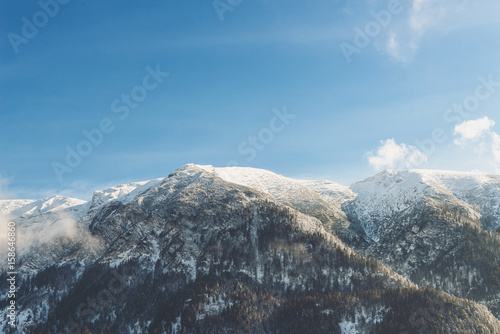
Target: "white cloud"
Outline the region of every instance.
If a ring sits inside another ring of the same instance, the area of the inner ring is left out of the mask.
[[[491,127],[495,125],[495,121],[491,120],[487,116],[476,120],[467,120],[456,126],[455,125],[454,134],[460,136],[459,138],[454,140],[456,145],[464,145],[471,141],[476,141],[480,139],[486,135],[491,135]]]
[[[465,121],[455,127],[454,134],[460,136],[453,141],[456,145],[466,149],[471,148],[479,155],[487,156],[496,173],[500,173],[500,135],[491,129],[495,125],[495,121],[492,120],[485,116],[485,117],[475,120],[471,120]]]
[[[380,142],[381,146],[377,149],[376,154],[372,151],[367,154],[369,163],[374,169],[379,170],[387,168],[413,168],[426,163],[428,159],[426,155],[416,147],[410,146],[403,143],[397,144],[394,139],[389,139]]]

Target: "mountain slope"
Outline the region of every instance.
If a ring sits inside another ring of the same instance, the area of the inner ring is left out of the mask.
[[[118,317],[118,305],[139,304],[156,312],[163,304],[162,299],[151,305],[147,303],[159,296],[169,299],[173,294],[182,293],[191,284],[216,279],[227,285],[239,281],[246,282],[251,289],[260,286],[268,291],[281,295],[288,291],[294,294],[317,290],[350,292],[391,287],[414,287],[412,283],[375,261],[363,258],[326,230],[320,221],[275,201],[271,196],[244,186],[228,182],[196,166],[188,165],[175,171],[167,178],[123,201],[118,197],[99,206],[90,206],[93,213],[88,221],[89,214],[82,215],[79,225],[88,227],[89,234],[100,242],[92,262],[81,263],[78,259],[88,253],[83,245],[73,247],[73,259],[44,269],[23,282],[21,289],[24,299],[19,317],[42,331],[59,330],[72,321],[77,321],[92,330],[103,330],[110,322],[116,324],[116,332],[122,332],[138,321],[152,321],[150,315],[130,310],[131,319]],[[103,303],[98,321],[85,315],[89,312],[81,312],[80,304],[87,298],[99,298],[99,294],[110,280],[114,269],[128,271],[126,293],[115,296],[113,303]],[[170,325],[163,319],[152,327],[162,331]],[[148,298],[128,299],[141,290]],[[45,305],[49,312],[41,312],[39,304]],[[231,300],[221,300],[222,305],[229,305]],[[158,286],[153,291],[147,286]]]
[[[308,181],[296,180],[281,176],[266,170],[253,168],[235,167],[215,168],[211,166],[198,166],[208,172],[214,174],[226,181],[246,186],[258,191],[268,194],[281,203],[296,209],[305,214],[318,218],[328,228],[338,232],[349,226],[349,222],[345,214],[340,208],[341,201],[340,196],[349,197],[351,193],[348,188],[331,182],[326,185],[325,189],[337,190],[339,195],[339,200],[326,200],[317,192],[308,187]]]
[[[80,222],[87,209],[87,203],[81,200],[59,196],[38,200],[0,200],[0,216],[5,223],[12,220],[16,222],[16,244],[19,269],[20,273],[34,274],[55,263],[60,263],[67,260],[78,261],[88,261],[92,258],[94,253],[99,247],[99,242],[91,236],[86,225]],[[6,239],[6,229],[0,238],[3,244],[7,244]],[[0,256],[6,256],[6,248],[0,248]],[[6,228],[6,224],[2,224],[2,228]]]
[[[477,206],[481,214],[481,220],[484,229],[494,231],[500,227],[500,176],[477,173],[453,172],[422,170],[417,170],[425,182],[439,186],[448,190],[459,199],[470,205]]]
[[[499,190],[497,182],[487,183],[497,177],[476,174],[427,171],[386,171],[364,181],[355,184],[350,188],[358,194],[355,199],[344,203],[343,208],[353,225],[361,225],[369,239],[368,243],[356,248],[363,255],[378,259],[399,273],[420,285],[438,288],[455,295],[472,299],[490,307],[496,315],[500,315],[500,241],[498,233],[489,231],[485,227],[482,221],[484,211],[478,204],[485,188],[491,194]],[[483,203],[482,207],[488,212],[494,208]],[[489,220],[494,225],[498,223],[494,220]],[[487,203],[496,203],[492,200]]]
[[[496,272],[499,268],[497,234],[483,229],[481,208],[460,199],[449,189],[452,185],[424,179],[421,172],[385,172],[349,188],[327,181],[292,180],[267,171],[243,168],[216,168],[189,164],[178,169],[165,178],[119,186],[96,192],[89,203],[61,198],[35,201],[11,201],[0,204],[22,228],[36,226],[42,231],[53,231],[61,216],[70,216],[76,234],[53,234],[41,243],[33,245],[20,254],[19,297],[19,323],[27,332],[48,333],[79,328],[82,332],[193,333],[199,332],[298,333],[380,333],[422,332],[431,333],[500,333],[500,323],[485,306],[458,297],[471,298],[489,307],[498,315]],[[457,297],[432,289],[418,288],[411,280],[419,284],[442,289]],[[4,318],[7,300],[0,298],[0,318]],[[0,275],[0,289],[7,289],[5,275]]]

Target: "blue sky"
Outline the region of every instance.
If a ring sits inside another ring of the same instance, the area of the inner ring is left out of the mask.
[[[0,198],[44,198],[58,193],[88,200],[93,190],[117,184],[167,176],[174,169],[188,163],[249,166],[268,169],[290,177],[330,179],[347,185],[387,168],[429,168],[500,173],[500,102],[500,2],[492,0],[324,1],[283,0],[159,1],[4,1],[0,1],[0,70]],[[67,159],[68,151],[79,156]],[[94,134],[89,140],[82,131]]]

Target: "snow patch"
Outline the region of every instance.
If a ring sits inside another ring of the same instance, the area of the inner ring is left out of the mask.
[[[357,329],[356,328],[357,324],[355,323],[350,322],[346,321],[344,321],[340,323],[339,324],[341,330],[341,334],[357,334],[359,333]]]

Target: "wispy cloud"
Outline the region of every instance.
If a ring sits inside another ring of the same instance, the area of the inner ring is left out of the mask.
[[[373,168],[377,170],[381,170],[387,168],[414,168],[427,163],[428,158],[424,153],[417,148],[403,143],[397,144],[394,139],[389,139],[380,142],[381,146],[379,146],[376,152],[372,151],[367,153],[368,161]]]
[[[10,182],[11,181],[7,178],[2,177],[2,175],[0,175],[0,200],[8,199],[10,198],[14,198],[14,193],[8,190],[7,187]]]
[[[409,60],[408,56],[407,51],[401,47],[401,41],[400,43],[401,38],[397,33],[391,32],[388,39],[386,49],[387,52],[392,58],[402,62]]]
[[[407,62],[411,60],[420,47],[421,41],[425,34],[432,30],[445,32],[450,28],[449,23],[445,20],[452,13],[460,9],[465,0],[458,0],[453,1],[449,0],[438,1],[430,0],[413,0],[410,7],[408,17],[404,24],[399,26],[390,32],[386,44],[386,52],[394,59],[401,62]]]

